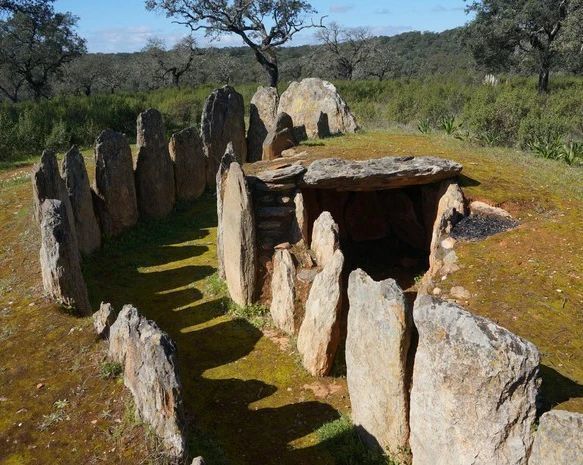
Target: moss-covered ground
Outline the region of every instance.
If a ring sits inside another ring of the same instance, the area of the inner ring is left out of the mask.
[[[214,199],[209,194],[193,205],[181,205],[168,220],[142,224],[117,240],[109,241],[101,251],[85,261],[84,269],[94,306],[109,300],[117,307],[130,302],[159,324],[176,342],[190,430],[189,440],[192,453],[203,453],[211,464],[325,464],[360,463],[339,458],[338,437],[328,432],[347,429],[326,427],[349,412],[344,379],[315,380],[300,368],[291,342],[268,328],[261,329],[228,313],[224,294],[216,283],[216,223]],[[508,150],[482,149],[436,135],[365,133],[318,142],[306,147],[311,157],[338,156],[353,158],[400,154],[445,156],[464,163],[464,183],[467,196],[503,206],[522,221],[520,227],[478,243],[460,244],[457,249],[462,269],[440,285],[446,293],[453,285],[462,285],[473,294],[467,305],[473,311],[487,316],[538,345],[542,353],[545,398],[548,404],[583,412],[583,171]],[[31,218],[29,167],[0,170],[0,464],[136,464],[157,462],[156,451],[148,442],[145,429],[132,420],[127,394],[118,379],[103,379],[104,345],[94,338],[90,321],[72,316],[43,300],[38,269],[38,234]]]

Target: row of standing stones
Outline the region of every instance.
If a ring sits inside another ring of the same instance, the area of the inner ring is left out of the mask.
[[[350,272],[347,294],[349,300],[345,349],[346,369],[353,421],[364,442],[405,463],[412,460],[413,465],[468,464],[530,465],[583,463],[583,415],[564,411],[550,411],[538,418],[540,352],[533,344],[486,319],[475,315],[456,304],[430,296],[434,281],[456,269],[451,232],[454,224],[467,214],[466,201],[455,177],[462,167],[436,158],[391,158],[361,162],[318,160],[305,167],[299,162],[292,162],[277,169],[246,177],[231,151],[227,150],[217,175],[217,194],[219,209],[219,261],[232,299],[241,306],[253,303],[263,292],[259,268],[261,249],[266,242],[270,263],[270,311],[274,325],[286,333],[297,336],[297,348],[305,369],[315,376],[329,375],[341,341],[341,317],[344,256],[340,246],[339,228],[330,212],[323,211],[313,224],[309,249],[302,188],[382,189],[424,182],[435,206],[428,271],[423,280],[415,304],[408,304],[402,291],[393,279],[377,282],[360,269]],[[276,222],[276,240],[287,241],[274,246],[261,228],[265,194],[271,196],[271,219],[286,209],[289,222]],[[472,207],[481,214],[500,214],[479,202]],[[317,267],[306,280],[305,253]]]
[[[205,102],[200,133],[194,128],[188,128],[173,135],[167,144],[162,116],[157,110],[150,109],[140,114],[137,120],[137,157],[134,163],[129,142],[124,135],[109,129],[102,132],[96,139],[94,184],[90,183],[83,156],[75,146],[67,153],[60,168],[54,151],[45,151],[32,172],[34,215],[41,231],[40,262],[45,292],[55,301],[82,314],[92,313],[87,290],[81,270],[81,257],[92,253],[101,247],[103,238],[115,237],[134,226],[140,218],[163,218],[172,211],[176,202],[196,199],[209,187],[215,187],[216,174],[226,149],[239,162],[276,158],[302,138],[355,131],[356,123],[331,84],[313,78],[294,84],[282,96],[282,108],[276,89],[260,87],[251,104],[250,127],[246,136],[243,97],[229,86],[214,91]],[[180,383],[175,361],[176,348],[171,339],[152,322],[139,315],[138,310],[128,304],[117,316],[110,304],[103,304],[93,317],[98,334],[109,339],[109,356],[124,366],[124,383],[132,393],[140,416],[151,425],[163,442],[170,455],[180,460],[185,458],[185,426]],[[333,118],[331,128],[321,109],[349,114],[346,124]],[[301,99],[324,99],[304,108]],[[192,463],[205,463],[199,456]],[[248,151],[259,155],[247,157]]]

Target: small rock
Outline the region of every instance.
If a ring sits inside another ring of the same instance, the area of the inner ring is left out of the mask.
[[[442,291],[439,287],[435,287],[437,288],[434,288],[432,294],[438,296],[436,295],[441,295]]]
[[[198,457],[194,458],[191,465],[206,465],[206,463],[203,457]]]
[[[450,293],[453,298],[460,300],[467,300],[471,298],[471,293],[463,287],[461,286],[455,286],[451,288]]]
[[[111,326],[115,321],[115,312],[112,305],[109,303],[104,303],[102,302],[99,310],[93,314],[93,322],[95,330],[98,336],[105,339],[109,336],[109,330]]]
[[[486,215],[499,216],[507,218],[512,218],[512,216],[505,210],[501,208],[492,206],[484,202],[478,201],[473,201],[470,205],[470,210],[472,214]]]

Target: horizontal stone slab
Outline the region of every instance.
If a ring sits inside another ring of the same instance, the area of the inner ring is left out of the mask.
[[[255,178],[266,183],[280,183],[290,181],[306,172],[306,168],[299,164],[294,164],[292,165],[284,166],[280,168],[260,172],[255,175]]]
[[[387,157],[362,161],[356,161],[337,159],[324,159],[315,161],[309,166],[300,183],[302,187],[325,189],[333,189],[341,191],[368,191],[397,188],[415,185],[428,184],[455,177],[462,171],[462,165],[453,161],[435,157]]]

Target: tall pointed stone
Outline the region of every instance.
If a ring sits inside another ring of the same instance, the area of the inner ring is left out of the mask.
[[[232,144],[228,144],[226,151],[221,161],[216,177],[217,214],[217,248],[218,270],[218,274],[221,279],[225,279],[224,262],[223,229],[223,222],[222,224],[223,211],[224,184],[231,164],[237,161],[234,152]]]
[[[229,142],[233,144],[233,150],[239,163],[245,163],[247,159],[247,143],[245,135],[244,102],[242,95],[229,85],[213,91],[207,99],[204,106],[201,125],[201,136],[207,163],[207,186],[215,187],[217,170]]]
[[[277,89],[273,87],[259,87],[250,102],[250,114],[248,134],[247,138],[248,142],[248,161],[253,162],[261,160],[263,151],[263,144],[269,132],[275,125],[277,117],[277,109],[279,101],[279,95]]]
[[[40,260],[44,290],[50,297],[60,304],[74,309],[81,314],[86,315],[90,314],[91,310],[86,285],[81,270],[80,257],[75,233],[71,230],[66,209],[64,203],[56,199],[45,199],[41,205],[39,215],[41,222],[41,237]]]
[[[225,182],[224,189],[222,221],[225,277],[231,298],[237,305],[246,306],[253,302],[255,291],[257,268],[256,234],[254,213],[250,193],[242,170],[239,164],[234,161],[230,166]]]
[[[347,379],[352,411],[352,419],[363,440],[369,445],[378,447],[387,452],[393,459],[401,459],[400,455],[408,448],[409,427],[408,420],[409,410],[407,360],[412,328],[412,316],[407,308],[403,292],[392,279],[376,282],[361,269],[351,272],[348,287],[349,307],[346,348]]]
[[[325,376],[330,373],[340,341],[341,275],[344,262],[344,257],[339,248],[327,263],[324,268],[314,279],[305,307],[305,316],[298,334],[297,347],[302,358],[302,362],[307,371],[316,376]]]
[[[95,148],[95,176],[94,187],[96,208],[103,235],[107,237],[113,237],[133,226],[137,223],[138,215],[131,148],[125,136],[108,128],[97,137]]]
[[[176,189],[176,200],[187,201],[195,199],[199,197],[204,193],[206,186],[206,163],[199,134],[195,128],[188,128],[172,135],[169,144],[169,152],[174,165],[174,170]]]
[[[137,140],[138,152],[135,171],[135,179],[139,214],[148,218],[162,218],[168,215],[174,208],[176,197],[173,164],[168,151],[168,147],[165,137],[165,129],[162,116],[158,110],[148,109],[139,115],[137,121]]]
[[[67,153],[64,158],[62,168],[62,173],[73,212],[77,240],[80,252],[86,255],[90,254],[96,250],[101,246],[101,232],[96,214],[94,210],[93,201],[89,180],[83,156],[76,147],[72,147]]]
[[[295,331],[295,267],[292,256],[289,250],[276,250],[273,259],[273,272],[271,285],[272,297],[270,312],[275,326],[288,334],[293,335]]]

